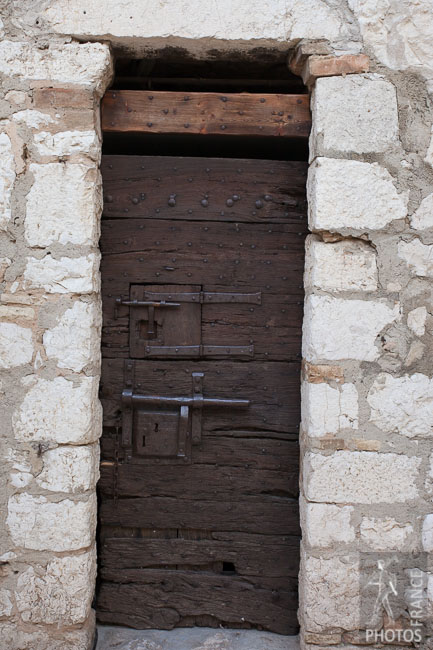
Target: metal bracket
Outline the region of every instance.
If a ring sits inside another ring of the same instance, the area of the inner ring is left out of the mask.
[[[144,352],[144,358],[165,357],[189,358],[194,357],[200,358],[205,357],[220,357],[224,356],[249,357],[254,357],[254,345],[240,346],[194,345],[196,346],[154,346],[146,345]]]
[[[231,303],[235,304],[240,303],[257,304],[261,305],[261,292],[251,293],[221,292],[209,292],[205,291],[195,292],[182,292],[178,293],[156,292],[145,291],[145,298],[150,301],[163,301],[175,299],[180,303],[188,303],[192,302],[199,303]],[[127,304],[125,301],[121,304]]]

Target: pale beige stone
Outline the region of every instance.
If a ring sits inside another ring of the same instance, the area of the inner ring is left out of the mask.
[[[333,243],[325,243],[310,236],[307,241],[306,253],[305,280],[305,288],[318,288],[329,292],[342,291],[375,291],[377,287],[377,276],[376,253],[368,244],[360,241],[344,240]]]
[[[15,78],[31,81],[38,81],[47,80],[53,83],[75,84],[95,89],[101,93],[103,92],[110,79],[112,68],[110,53],[107,45],[100,43],[80,43],[52,44],[46,49],[41,49],[29,42],[9,41],[2,41],[0,45],[0,73]]]
[[[0,281],[3,281],[6,271],[11,264],[12,263],[10,259],[6,257],[0,257]]]
[[[424,519],[422,529],[422,540],[423,550],[429,553],[433,552],[433,514],[428,514]]]
[[[309,361],[315,363],[321,360],[331,360],[354,359],[368,361],[373,361],[379,357],[379,349],[375,344],[378,336],[385,326],[400,319],[400,308],[398,302],[392,309],[386,302],[378,301],[346,300],[324,296],[312,295],[306,299],[304,318],[303,333],[303,356]]]
[[[396,92],[393,85],[377,75],[361,74],[353,74],[345,77],[337,76],[317,79],[312,96],[312,130],[310,140],[310,160],[316,157],[351,152],[360,154],[384,151],[398,143],[398,118]]]
[[[301,391],[302,415],[302,430],[311,437],[322,437],[328,434],[335,434],[344,428],[358,429],[358,396],[356,388],[353,384],[346,383],[334,388],[325,383],[311,384],[303,381]]]
[[[423,336],[425,333],[425,326],[427,315],[427,310],[425,306],[421,306],[412,310],[408,313],[407,322],[409,328],[418,336]]]
[[[131,39],[149,45],[156,39],[194,39],[194,52],[203,55],[211,47],[230,47],[230,41],[243,41],[243,47],[257,47],[257,43],[270,43],[275,48],[284,43],[286,51],[288,41],[295,44],[301,39],[350,39],[351,27],[344,21],[339,10],[317,0],[305,0],[287,3],[282,0],[244,0],[234,3],[229,0],[222,0],[217,4],[192,0],[186,4],[180,0],[163,0],[157,4],[135,0],[131,2],[110,0],[94,0],[91,4],[81,0],[75,0],[73,12],[66,0],[56,0],[49,4],[43,13],[44,19],[54,32],[67,35],[76,34],[88,39],[105,37],[108,33],[112,42],[128,47]]]
[[[0,320],[26,320],[33,321],[35,317],[35,310],[31,307],[11,305],[0,305]]]
[[[49,163],[45,164],[30,164],[30,170],[34,177],[34,182],[27,196],[27,203],[25,223],[25,235],[29,246],[45,247],[55,242],[66,244],[96,245],[99,237],[99,219],[101,208],[101,197],[100,176],[96,169],[77,163]]]
[[[36,482],[44,489],[57,492],[76,493],[93,489],[99,477],[99,445],[93,444],[86,446],[78,446],[74,447],[66,446],[59,447],[45,452],[42,457],[43,463],[42,471],[36,476]]]
[[[74,501],[67,499],[57,502],[49,502],[45,496],[34,496],[25,492],[9,497],[8,508],[7,525],[13,542],[18,546],[28,549],[43,551],[48,550],[60,552],[67,551],[73,551],[88,547],[93,543],[94,539],[96,523],[96,498],[94,494],[82,501]]]
[[[302,564],[302,570],[301,605],[303,613],[305,630],[314,632],[329,631],[338,627],[344,630],[353,630],[358,628],[359,624],[360,600],[360,584],[359,565],[356,557],[348,556],[325,558],[320,558],[304,556]]]
[[[91,626],[89,623],[83,624],[78,628],[66,630],[61,627],[55,626],[43,626],[39,625],[30,627],[27,624],[24,630],[22,624],[18,624],[14,622],[0,622],[0,638],[6,650],[88,650],[92,647],[94,636],[94,621],[91,615]]]
[[[424,159],[426,163],[430,165],[433,169],[433,125],[432,128],[430,142],[428,148],[426,152],[426,155]],[[431,82],[432,89],[433,87],[433,83],[432,84]],[[433,82],[433,75],[432,77],[432,82]]]
[[[417,361],[423,358],[425,351],[425,345],[420,341],[413,341],[410,346],[408,353],[404,361],[404,367],[408,367]]]
[[[100,287],[99,264],[100,259],[99,255],[93,254],[76,258],[62,257],[56,260],[49,254],[41,259],[28,257],[24,273],[24,288],[40,288],[50,293],[75,293],[86,294],[99,291]]]
[[[410,438],[424,438],[433,436],[433,379],[420,373],[396,377],[386,373],[382,373],[376,379],[369,391],[367,400],[371,408],[370,421],[383,431],[391,433],[395,432]]]
[[[310,501],[320,502],[377,504],[382,503],[403,503],[414,499],[418,497],[417,481],[421,459],[416,457],[410,457],[400,454],[340,450],[329,456],[309,452],[305,457],[303,476],[305,496]]]
[[[309,202],[309,225],[313,231],[328,230],[332,232],[338,231],[361,232],[367,229],[373,231],[381,229],[393,221],[406,218],[407,212],[408,192],[398,193],[387,170],[376,163],[369,163],[350,160],[341,160],[319,157],[310,166],[307,185],[307,191]]]
[[[416,211],[410,218],[410,224],[413,229],[422,231],[423,230],[428,230],[433,229],[433,193],[425,197]]]
[[[18,609],[23,621],[33,623],[55,624],[63,626],[84,622],[89,616],[96,574],[95,551],[73,556],[57,557],[47,564],[46,568],[38,565],[30,567],[18,577],[15,595]]]
[[[325,547],[332,546],[336,543],[348,543],[355,541],[355,531],[354,527],[351,523],[351,518],[354,508],[350,506],[339,507],[331,504],[311,503],[306,503],[304,507],[304,521],[303,532],[307,542],[310,546],[317,547]]]
[[[12,118],[15,122],[24,124],[26,126],[31,129],[38,129],[42,126],[46,126],[55,122],[51,115],[32,109],[26,109],[13,114]]]
[[[13,605],[11,598],[12,598],[12,592],[6,589],[0,589],[0,617],[6,617],[10,615],[12,611]]]
[[[405,546],[407,540],[412,534],[414,530],[412,524],[399,522],[391,517],[386,517],[382,519],[370,517],[363,517],[361,522],[360,529],[361,540],[370,548],[379,551],[383,551],[402,550]]]
[[[11,470],[9,476],[11,484],[16,488],[21,489],[27,486],[33,479],[32,466],[30,456],[30,452],[9,448],[5,456],[11,465]]]
[[[10,222],[11,216],[11,199],[12,191],[16,176],[15,171],[15,164],[11,141],[9,137],[6,133],[0,133],[0,230],[5,230]]]
[[[35,135],[34,139],[38,153],[42,156],[54,156],[59,157],[70,156],[76,154],[83,154],[94,160],[99,160],[100,152],[100,143],[96,131],[75,131],[68,131],[55,133],[45,132],[41,132]]]
[[[26,106],[28,99],[28,94],[22,91],[12,90],[7,92],[5,96],[5,100],[16,106]]]
[[[22,327],[12,323],[0,322],[0,368],[11,368],[20,366],[31,362],[33,355],[33,349],[32,333],[31,329]]]
[[[400,241],[398,245],[398,256],[405,261],[410,269],[415,275],[423,277],[433,277],[433,245],[425,245],[418,239],[414,239],[408,242],[404,241]]]
[[[101,303],[76,301],[72,307],[61,316],[57,325],[43,334],[43,342],[48,358],[53,358],[57,360],[57,365],[62,368],[68,368],[78,372],[82,370],[89,364],[99,362],[100,356]]]
[[[72,382],[60,376],[52,380],[48,380],[41,378],[36,379],[19,407],[13,415],[13,426],[16,439],[23,441],[53,441],[60,444],[84,444],[96,441],[99,437],[101,432],[101,407],[98,397],[98,377],[81,377]]]

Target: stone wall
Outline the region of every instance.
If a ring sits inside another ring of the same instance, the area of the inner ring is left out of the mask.
[[[431,92],[433,81],[432,0],[295,0],[199,2],[132,0],[3,0],[3,21],[0,32],[0,248],[1,294],[0,317],[0,373],[3,404],[0,483],[0,640],[11,650],[88,649],[93,637],[92,599],[95,570],[94,542],[100,408],[97,398],[100,326],[98,233],[101,202],[99,171],[100,143],[98,101],[113,74],[109,44],[133,56],[145,56],[150,49],[178,46],[198,56],[265,47],[290,52],[306,38],[311,62],[304,77],[311,86],[313,121],[308,182],[310,235],[307,245],[303,384],[301,510],[303,533],[300,620],[304,648],[345,647],[363,642],[359,627],[359,552],[433,550],[432,350],[433,318],[431,279],[433,275],[433,157]],[[362,54],[370,56],[370,72],[364,74],[365,63],[350,76],[331,76],[348,70],[343,57]]]

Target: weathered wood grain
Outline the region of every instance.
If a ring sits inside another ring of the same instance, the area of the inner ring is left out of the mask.
[[[116,90],[105,94],[102,103],[102,130],[106,132],[131,132],[169,134],[180,133],[269,136],[288,137],[308,137],[311,126],[311,120],[308,95],[229,93],[196,92],[186,93],[171,91],[144,91]]]

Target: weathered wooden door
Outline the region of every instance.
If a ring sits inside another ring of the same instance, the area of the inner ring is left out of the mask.
[[[100,583],[96,610],[100,621],[140,628],[167,628],[192,625],[251,627],[289,634],[296,632],[297,584],[299,545],[298,502],[298,445],[303,256],[306,221],[305,189],[306,164],[302,162],[167,157],[105,156],[102,164],[105,204],[102,226],[102,268],[104,313],[102,391],[104,415],[100,493]]]

